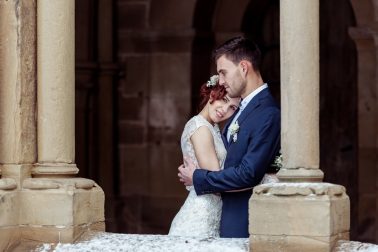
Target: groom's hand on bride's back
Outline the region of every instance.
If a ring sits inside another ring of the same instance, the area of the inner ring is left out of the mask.
[[[193,185],[193,174],[196,167],[194,163],[191,159],[192,158],[186,157],[184,155],[184,164],[183,164],[178,167],[178,171],[179,171],[178,175],[180,182],[183,182],[185,186],[189,186]]]

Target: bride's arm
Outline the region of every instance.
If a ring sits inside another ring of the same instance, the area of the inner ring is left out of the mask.
[[[205,169],[211,171],[220,171],[219,161],[216,154],[215,149],[213,137],[210,131],[206,126],[202,126],[196,130],[193,134],[190,139],[192,143],[199,166],[201,169]]]

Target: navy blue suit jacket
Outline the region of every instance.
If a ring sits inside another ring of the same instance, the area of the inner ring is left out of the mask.
[[[221,193],[223,202],[220,232],[221,237],[249,237],[248,228],[248,203],[252,193],[252,189],[239,192],[226,192],[233,190],[251,188],[259,184],[278,151],[280,147],[280,111],[267,87],[256,95],[242,112],[237,120],[239,125],[239,130],[235,143],[230,136],[230,142],[226,140],[227,130],[232,118],[227,123],[222,134],[222,138],[225,144],[227,151],[227,155],[224,166],[224,170],[215,172],[211,172],[203,169],[196,169],[193,176],[193,183],[197,195],[213,193]]]

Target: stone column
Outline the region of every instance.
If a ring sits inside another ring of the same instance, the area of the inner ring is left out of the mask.
[[[0,1],[0,172],[1,176],[0,183],[0,251],[7,251],[20,240],[21,236],[19,229],[19,218],[20,212],[19,189],[24,179],[30,177],[30,170],[36,159],[36,122],[35,118],[36,86],[36,54],[35,50],[36,44],[35,27],[35,0],[26,1]]]
[[[35,163],[37,155],[36,150],[36,123],[35,116],[36,94],[36,56],[35,48],[36,44],[35,29],[35,1],[20,2],[18,3],[2,1],[0,5],[0,116],[0,167],[3,177],[11,177],[15,179],[18,184],[26,177],[30,176],[30,169],[32,164]]]
[[[74,113],[75,105],[75,71],[74,67],[75,59],[74,29],[75,25],[75,0],[37,0],[37,64],[38,68],[37,109],[38,162],[32,170],[33,178],[25,179],[23,183],[20,195],[20,221],[22,232],[22,238],[26,240],[55,243],[60,242],[73,242],[89,229],[104,230],[104,194],[101,188],[92,180],[73,177],[78,171],[74,159],[75,133]]]
[[[38,0],[37,30],[38,76],[38,164],[33,170],[33,174],[37,175],[58,175],[75,174],[79,171],[75,164],[75,97],[75,7],[75,0]]]
[[[281,183],[256,186],[250,201],[250,216],[249,225],[251,250],[255,252],[266,251],[317,251],[331,251],[337,239],[349,239],[349,222],[350,214],[348,197],[343,186],[326,183],[321,183],[324,174],[319,168],[319,0],[280,0],[281,82],[281,96],[282,120],[281,139],[283,159],[283,168],[277,173]]]
[[[289,180],[292,181],[321,181],[323,178],[323,173],[319,168],[319,4],[318,0],[303,1],[297,0],[293,4],[288,1],[282,0],[280,5],[281,67],[281,107],[282,119],[281,141],[283,160],[283,168],[279,171],[278,176],[281,181]]]

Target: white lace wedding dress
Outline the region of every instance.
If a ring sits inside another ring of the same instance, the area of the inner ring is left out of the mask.
[[[212,194],[197,196],[193,186],[186,188],[189,190],[189,194],[181,208],[173,220],[168,235],[199,237],[203,238],[212,237],[219,237],[219,231],[222,203],[220,195]],[[198,162],[195,156],[195,152],[191,143],[190,138],[197,129],[201,127],[208,127],[212,134],[214,141],[215,150],[218,158],[221,169],[223,169],[223,166],[227,153],[221,138],[221,134],[218,125],[213,126],[204,118],[200,114],[190,119],[185,126],[181,139],[181,146],[183,154],[190,157],[198,168]]]

